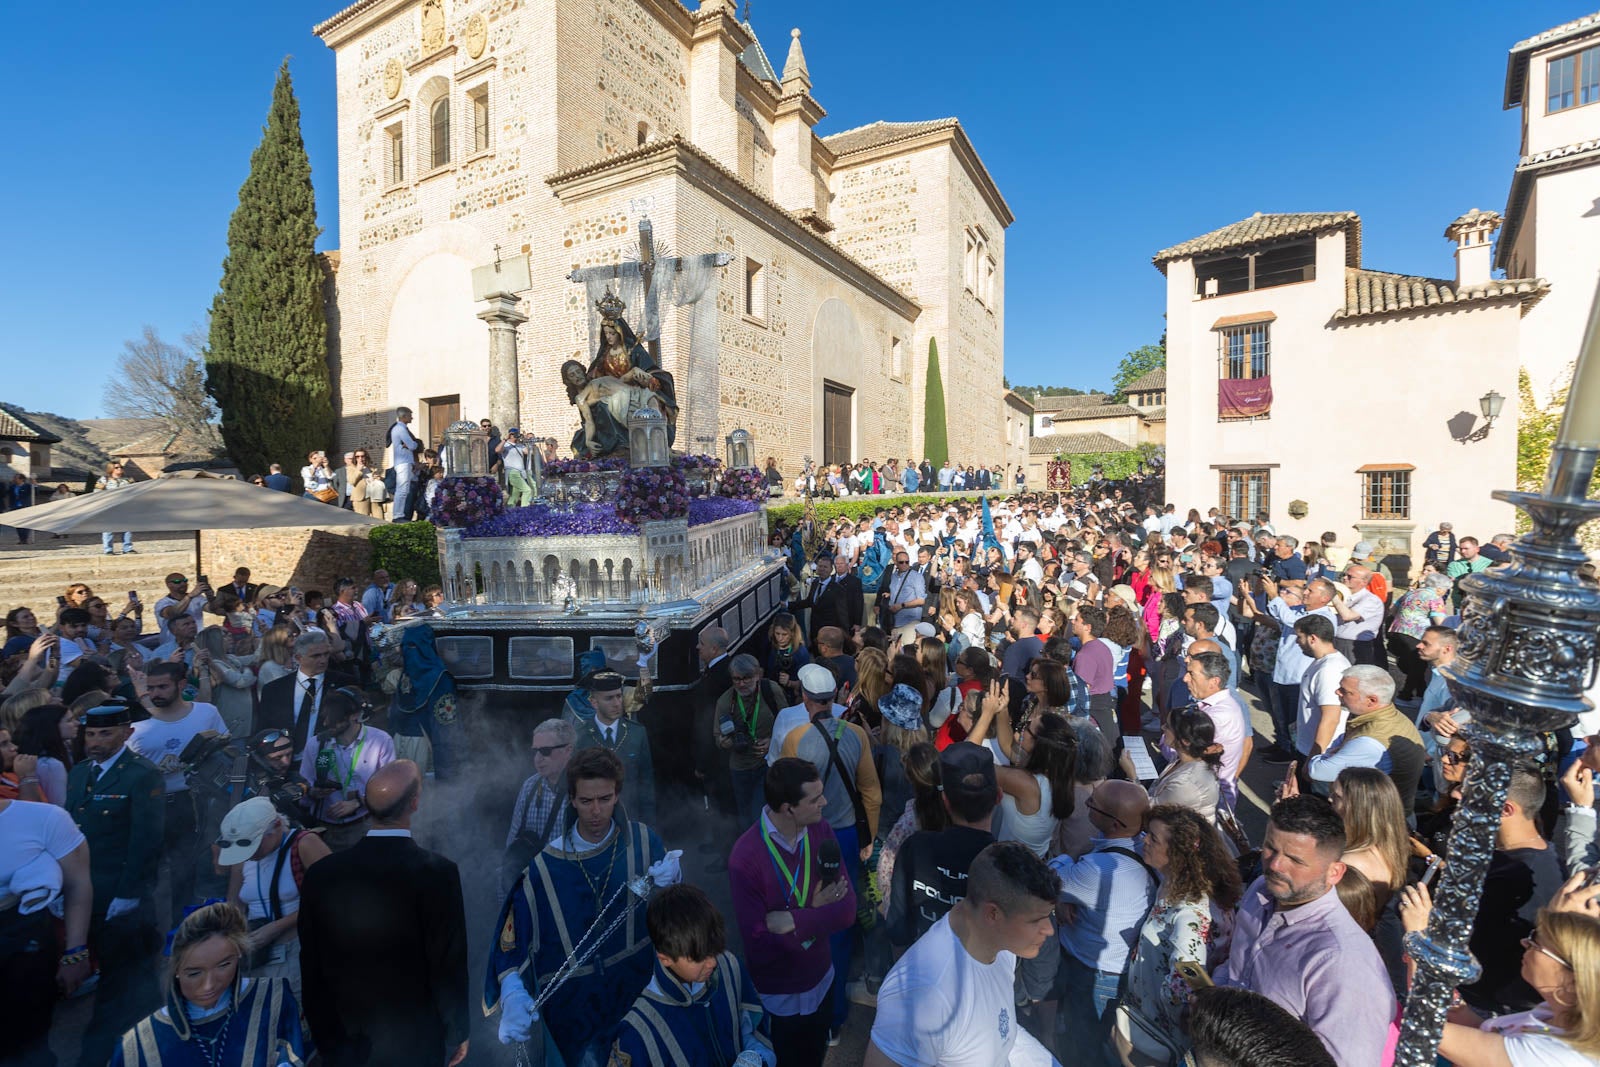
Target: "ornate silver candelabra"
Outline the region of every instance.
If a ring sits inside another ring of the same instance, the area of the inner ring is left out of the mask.
[[[1543,493],[1495,492],[1494,498],[1510,502],[1530,515],[1533,528],[1513,545],[1511,563],[1463,579],[1464,601],[1457,659],[1442,671],[1457,702],[1473,716],[1463,731],[1472,751],[1460,805],[1453,822],[1447,866],[1436,891],[1428,930],[1405,939],[1417,967],[1396,1058],[1397,1067],[1432,1067],[1453,989],[1476,978],[1480,970],[1468,947],[1513,765],[1543,751],[1542,735],[1570,726],[1589,703],[1582,695],[1593,679],[1600,628],[1600,586],[1579,576],[1578,569],[1588,558],[1575,537],[1580,526],[1600,515],[1600,501],[1586,499],[1600,448],[1557,444]]]

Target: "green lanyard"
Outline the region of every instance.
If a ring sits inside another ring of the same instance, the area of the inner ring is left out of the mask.
[[[344,788],[347,789],[354,776],[355,770],[365,743],[365,727],[363,726],[342,783]]]
[[[744,724],[751,739],[756,740],[756,725],[760,709],[759,682],[755,705],[755,714],[747,714],[744,707],[742,696],[736,688],[732,690],[735,703],[741,720]]]
[[[773,842],[763,817],[761,826],[762,835],[775,866],[789,887],[786,902],[791,901],[798,906],[805,907],[809,892],[811,876],[810,858],[811,854],[809,834],[803,833],[800,864],[801,870],[799,878],[790,871]],[[796,893],[797,879],[800,884],[797,898]]]

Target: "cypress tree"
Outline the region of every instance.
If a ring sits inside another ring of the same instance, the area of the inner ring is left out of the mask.
[[[272,461],[294,471],[307,451],[333,445],[333,423],[322,271],[314,251],[318,228],[310,164],[302,137],[299,112],[286,58],[277,76],[267,123],[228,227],[228,248],[219,289],[212,306],[206,359],[207,389],[220,410],[222,439],[230,455],[246,472],[264,472]]]
[[[936,340],[930,337],[924,416],[925,454],[931,464],[936,468],[943,466],[948,458],[948,444],[945,399]]]

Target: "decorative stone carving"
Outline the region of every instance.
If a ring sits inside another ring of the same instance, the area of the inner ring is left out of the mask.
[[[421,42],[422,50],[425,55],[430,54],[444,47],[446,40],[446,35],[443,0],[424,0],[421,10]]]
[[[383,74],[383,86],[387,98],[394,99],[399,95],[403,81],[403,69],[401,61],[398,57],[391,57],[386,62]]]
[[[487,46],[488,32],[487,25],[481,14],[473,14],[469,19],[465,28],[465,40],[467,52],[470,58],[475,60],[481,57]]]

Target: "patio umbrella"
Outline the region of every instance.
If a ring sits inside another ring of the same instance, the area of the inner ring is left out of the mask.
[[[197,574],[201,566],[200,535],[202,530],[381,525],[384,520],[363,516],[329,504],[235,480],[188,472],[186,476],[162,477],[107,491],[96,492],[5,513],[5,524],[18,528],[60,534],[107,531],[153,532],[192,529],[194,533]]]

